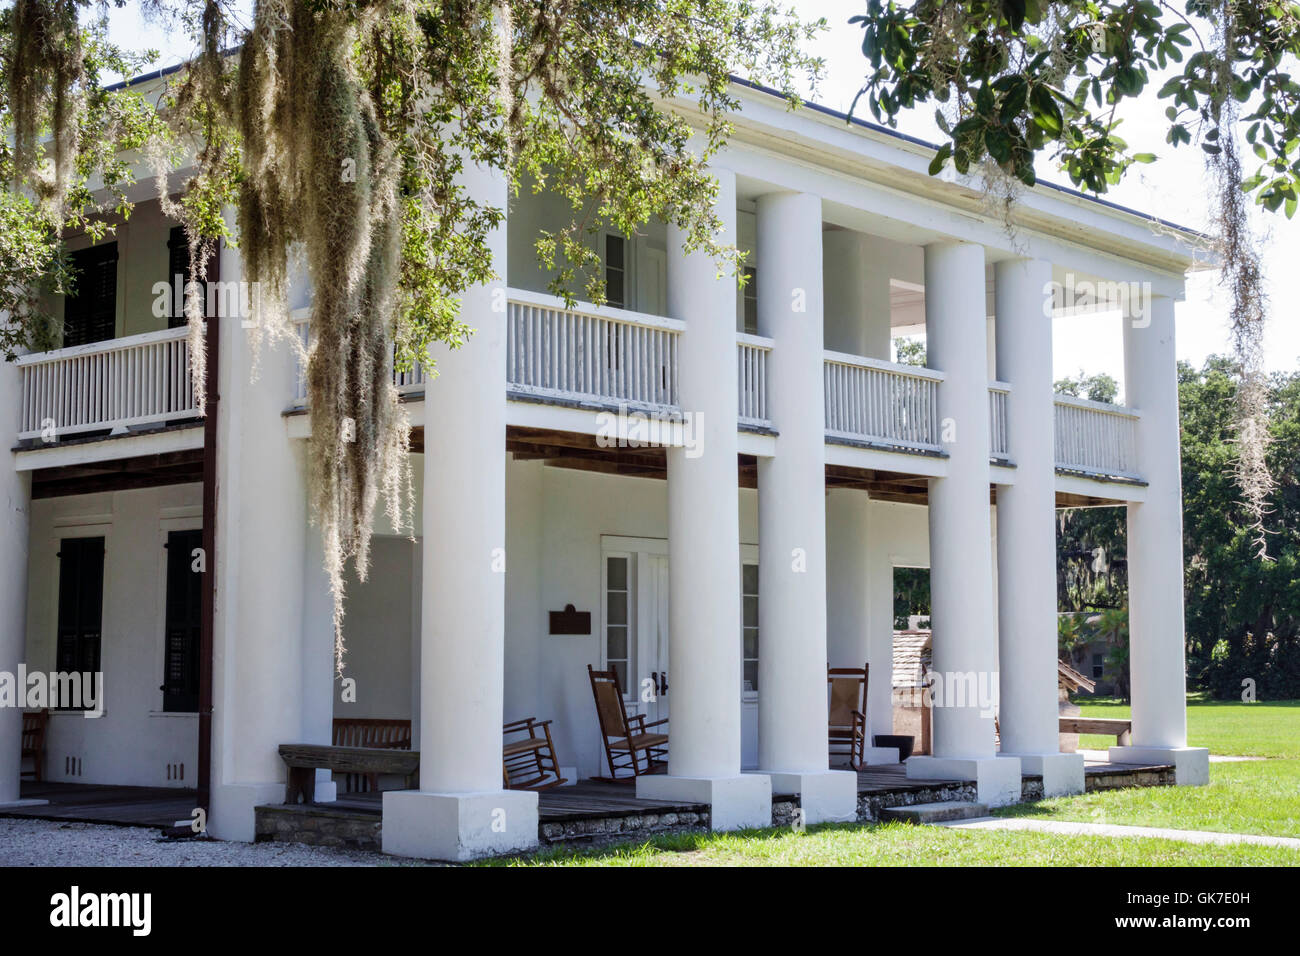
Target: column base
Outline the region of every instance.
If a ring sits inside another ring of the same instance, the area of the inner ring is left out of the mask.
[[[314,789],[314,802],[319,803],[335,802],[337,798],[337,786],[330,771],[318,769],[316,773],[316,779]]]
[[[24,798],[5,802],[0,802],[0,811],[4,811],[39,806],[48,805],[49,800],[41,798]]]
[[[465,793],[438,793],[426,791],[388,791],[383,794],[382,825],[382,852],[398,856],[461,862],[484,857],[534,849],[538,846],[538,794],[534,791],[500,790]]]
[[[1021,802],[1022,794],[1020,760],[1010,756],[977,758],[942,757],[919,755],[908,758],[905,765],[907,778],[967,781],[974,781],[976,785],[976,800],[990,807],[1003,806]]]
[[[780,772],[758,771],[767,775],[771,782],[771,792],[782,794],[799,794],[804,824],[828,822],[854,822],[857,818],[857,773],[850,771],[827,770],[814,772]]]
[[[1109,761],[1116,764],[1173,765],[1175,769],[1175,780],[1178,785],[1204,785],[1209,783],[1209,748],[1182,747],[1113,746],[1109,750]]]
[[[869,746],[864,748],[864,761],[867,766],[894,764],[900,763],[900,753],[898,748]]]
[[[1004,757],[1017,757],[1020,762],[1022,775],[1040,775],[1043,780],[1043,794],[1045,798],[1084,793],[1085,787],[1084,758],[1082,754],[1057,752],[1038,754],[1000,754]]]
[[[255,842],[255,808],[260,805],[284,803],[286,786],[283,781],[271,782],[222,785],[212,788],[206,833],[217,839],[241,842]]]
[[[710,809],[710,830],[721,831],[748,828],[770,828],[772,824],[771,807],[772,780],[761,772],[717,777],[694,777],[663,775],[649,775],[637,777],[636,794],[638,798],[709,804]]]

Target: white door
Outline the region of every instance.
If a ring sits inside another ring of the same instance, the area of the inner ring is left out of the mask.
[[[645,714],[648,722],[668,718],[671,687],[671,676],[669,670],[669,595],[668,556],[659,554],[641,554],[640,558],[641,612],[639,621],[640,679],[639,696],[640,712]]]

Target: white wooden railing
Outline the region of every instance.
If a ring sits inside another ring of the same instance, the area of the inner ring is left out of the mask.
[[[1057,467],[1096,475],[1140,479],[1137,460],[1136,427],[1139,414],[1132,409],[1058,394],[1055,399],[1055,458]]]
[[[580,304],[570,310],[556,297],[511,289],[508,302],[507,383],[512,393],[563,401],[626,405],[655,410],[676,410],[678,403],[678,346],[684,323],[624,310]]]
[[[944,377],[941,372],[916,366],[901,365],[863,357],[827,351],[824,360],[825,424],[828,437],[873,441],[900,447],[939,451],[940,427],[938,412],[938,389]]]
[[[420,364],[416,363],[411,370],[404,372],[394,369],[393,380],[399,394],[422,393],[426,384],[424,369]],[[292,319],[297,329],[300,342],[304,350],[308,350],[311,344],[309,315],[310,309],[300,309],[293,312]],[[298,362],[294,400],[295,404],[302,405],[306,400],[307,391],[306,384],[306,371],[304,363]]]
[[[181,327],[18,357],[21,379],[21,402],[19,440],[70,435],[196,417],[196,412],[189,367],[188,328]]]
[[[741,333],[737,335],[738,381],[738,418],[741,425],[766,427],[771,424],[767,392],[767,360],[773,346],[772,339]]]
[[[1010,457],[1007,410],[1008,398],[1011,388],[1009,384],[1001,382],[992,382],[989,386],[990,444],[990,457],[1006,460]]]

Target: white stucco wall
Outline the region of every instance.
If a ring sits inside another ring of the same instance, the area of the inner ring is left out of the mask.
[[[198,528],[201,524],[201,485],[187,485],[35,500],[32,504],[30,540],[26,662],[29,670],[51,671],[55,666],[60,539],[104,536],[106,548],[101,655],[105,692],[104,716],[90,720],[78,713],[55,713],[50,720],[47,742],[46,774],[48,780],[125,785],[193,787],[197,771],[197,714],[162,714],[166,551],[163,547],[168,531]],[[168,766],[184,763],[184,779],[168,779]]]

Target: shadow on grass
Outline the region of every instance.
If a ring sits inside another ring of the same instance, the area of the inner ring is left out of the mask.
[[[648,838],[622,841],[587,847],[562,845],[541,849],[533,853],[475,861],[477,866],[502,866],[559,864],[591,860],[632,859],[653,854],[685,854],[703,850],[720,842],[738,842],[771,841],[787,837],[796,832],[790,827],[775,828],[754,828],[716,833],[701,830],[663,834]],[[806,835],[837,831],[854,832],[904,824],[882,823],[828,823],[808,826],[804,831]]]

